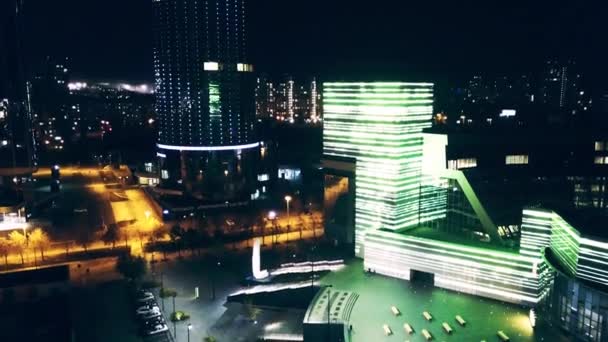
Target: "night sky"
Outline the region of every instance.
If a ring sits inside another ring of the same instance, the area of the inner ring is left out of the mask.
[[[576,59],[591,82],[604,88],[607,73],[608,48],[606,43],[607,27],[605,19],[608,8],[605,1],[570,1],[564,4],[553,1],[504,1],[504,5],[496,5],[497,1],[473,2],[469,1],[307,0],[248,0],[249,55],[257,70],[277,75],[282,73],[315,74],[328,78],[382,77],[437,81],[459,79],[474,73],[507,73],[515,71],[536,71],[546,57],[568,57]],[[71,56],[74,76],[83,79],[141,81],[152,81],[152,0],[28,0],[30,60],[35,61],[46,55]]]

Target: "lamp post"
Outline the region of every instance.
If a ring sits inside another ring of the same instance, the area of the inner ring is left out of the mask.
[[[164,274],[161,270],[160,275],[160,282],[161,288],[160,286],[160,291],[164,293],[160,293],[161,301],[162,305],[162,309],[163,311],[165,310],[164,297],[165,297],[164,294],[165,290],[164,289]]]
[[[289,195],[286,195],[284,198],[286,202],[286,206],[288,219],[287,226],[288,227],[287,232],[287,242],[289,242],[290,221],[290,202],[292,199],[293,198]]]
[[[215,300],[216,296],[216,286],[215,282],[216,280],[214,275],[211,275],[212,295],[212,300]],[[212,272],[215,274],[219,274],[221,263],[220,261],[217,261],[217,267],[216,272]]]
[[[187,327],[187,341],[190,342],[190,330],[192,330],[192,324],[189,323]]]
[[[172,296],[173,306],[173,315],[175,315],[176,317],[175,300],[175,295]],[[177,337],[176,332],[176,323],[174,319],[173,321],[174,333],[174,337]]]
[[[268,218],[271,222],[272,223],[271,232],[272,233],[273,227],[274,229],[274,223],[277,216],[275,211],[270,211],[268,214]],[[265,234],[263,234],[263,246],[264,244],[264,240]],[[273,247],[274,245],[274,241],[272,240],[270,241],[273,241]],[[271,238],[272,239],[273,234],[272,236],[271,234]]]
[[[314,244],[311,248],[309,256],[310,260],[311,268],[311,288],[313,295],[314,293],[314,275],[315,277],[314,270],[314,255],[313,255],[315,248]]]
[[[333,286],[330,284],[326,286],[327,288],[328,301],[327,304],[327,312],[328,316],[327,320],[328,334],[328,341],[331,341],[331,334],[330,319],[331,299],[331,290],[329,289]]]

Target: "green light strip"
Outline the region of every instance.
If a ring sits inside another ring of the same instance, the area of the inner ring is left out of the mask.
[[[540,260],[515,253],[502,252],[482,248],[465,246],[447,242],[421,238],[385,231],[372,231],[367,233],[366,238],[364,267],[380,273],[409,280],[411,269],[428,272],[435,274],[435,286],[481,296],[504,300],[509,302],[534,306],[546,293],[549,273],[547,268],[539,265]]]

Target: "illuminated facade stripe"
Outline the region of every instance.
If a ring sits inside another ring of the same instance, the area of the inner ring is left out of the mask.
[[[522,224],[522,254],[526,250],[549,247],[561,265],[568,275],[604,285],[608,285],[608,243],[583,236],[580,232],[557,213],[553,211],[533,208],[524,210],[524,216]]]
[[[215,151],[236,150],[240,150],[253,148],[258,147],[260,143],[256,141],[256,143],[228,146],[178,146],[161,144],[157,144],[158,148],[167,150],[186,151]]]
[[[380,228],[397,230],[417,225],[421,220],[419,202],[421,194],[422,130],[431,126],[433,95],[433,83],[376,82],[370,83],[359,82],[355,83],[327,82],[323,87],[324,128],[323,135],[323,151],[325,157],[343,157],[356,159],[355,222],[355,253],[359,256],[363,255],[363,241],[367,231]]]
[[[545,264],[538,258],[525,256],[515,252],[506,252],[485,248],[472,247],[449,242],[439,241],[381,230],[366,233],[364,267],[378,273],[408,280],[412,270],[433,273],[435,286],[466,293],[525,305],[534,306],[543,298],[547,291],[550,274]]]

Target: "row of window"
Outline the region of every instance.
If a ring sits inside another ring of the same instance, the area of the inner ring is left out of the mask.
[[[458,170],[459,169],[473,168],[477,166],[477,158],[459,158],[461,159],[448,160],[448,169]],[[505,155],[505,165],[523,165],[528,164],[529,159],[528,155]]]
[[[599,164],[604,165],[608,164],[608,156],[597,156],[596,158],[595,156],[594,162],[595,164]]]
[[[216,71],[223,70],[225,66],[221,63],[210,61],[203,63],[203,67],[205,71]],[[253,65],[244,63],[237,63],[236,68],[238,72],[253,72]]]
[[[595,141],[594,148],[595,151],[608,151],[608,141]]]

